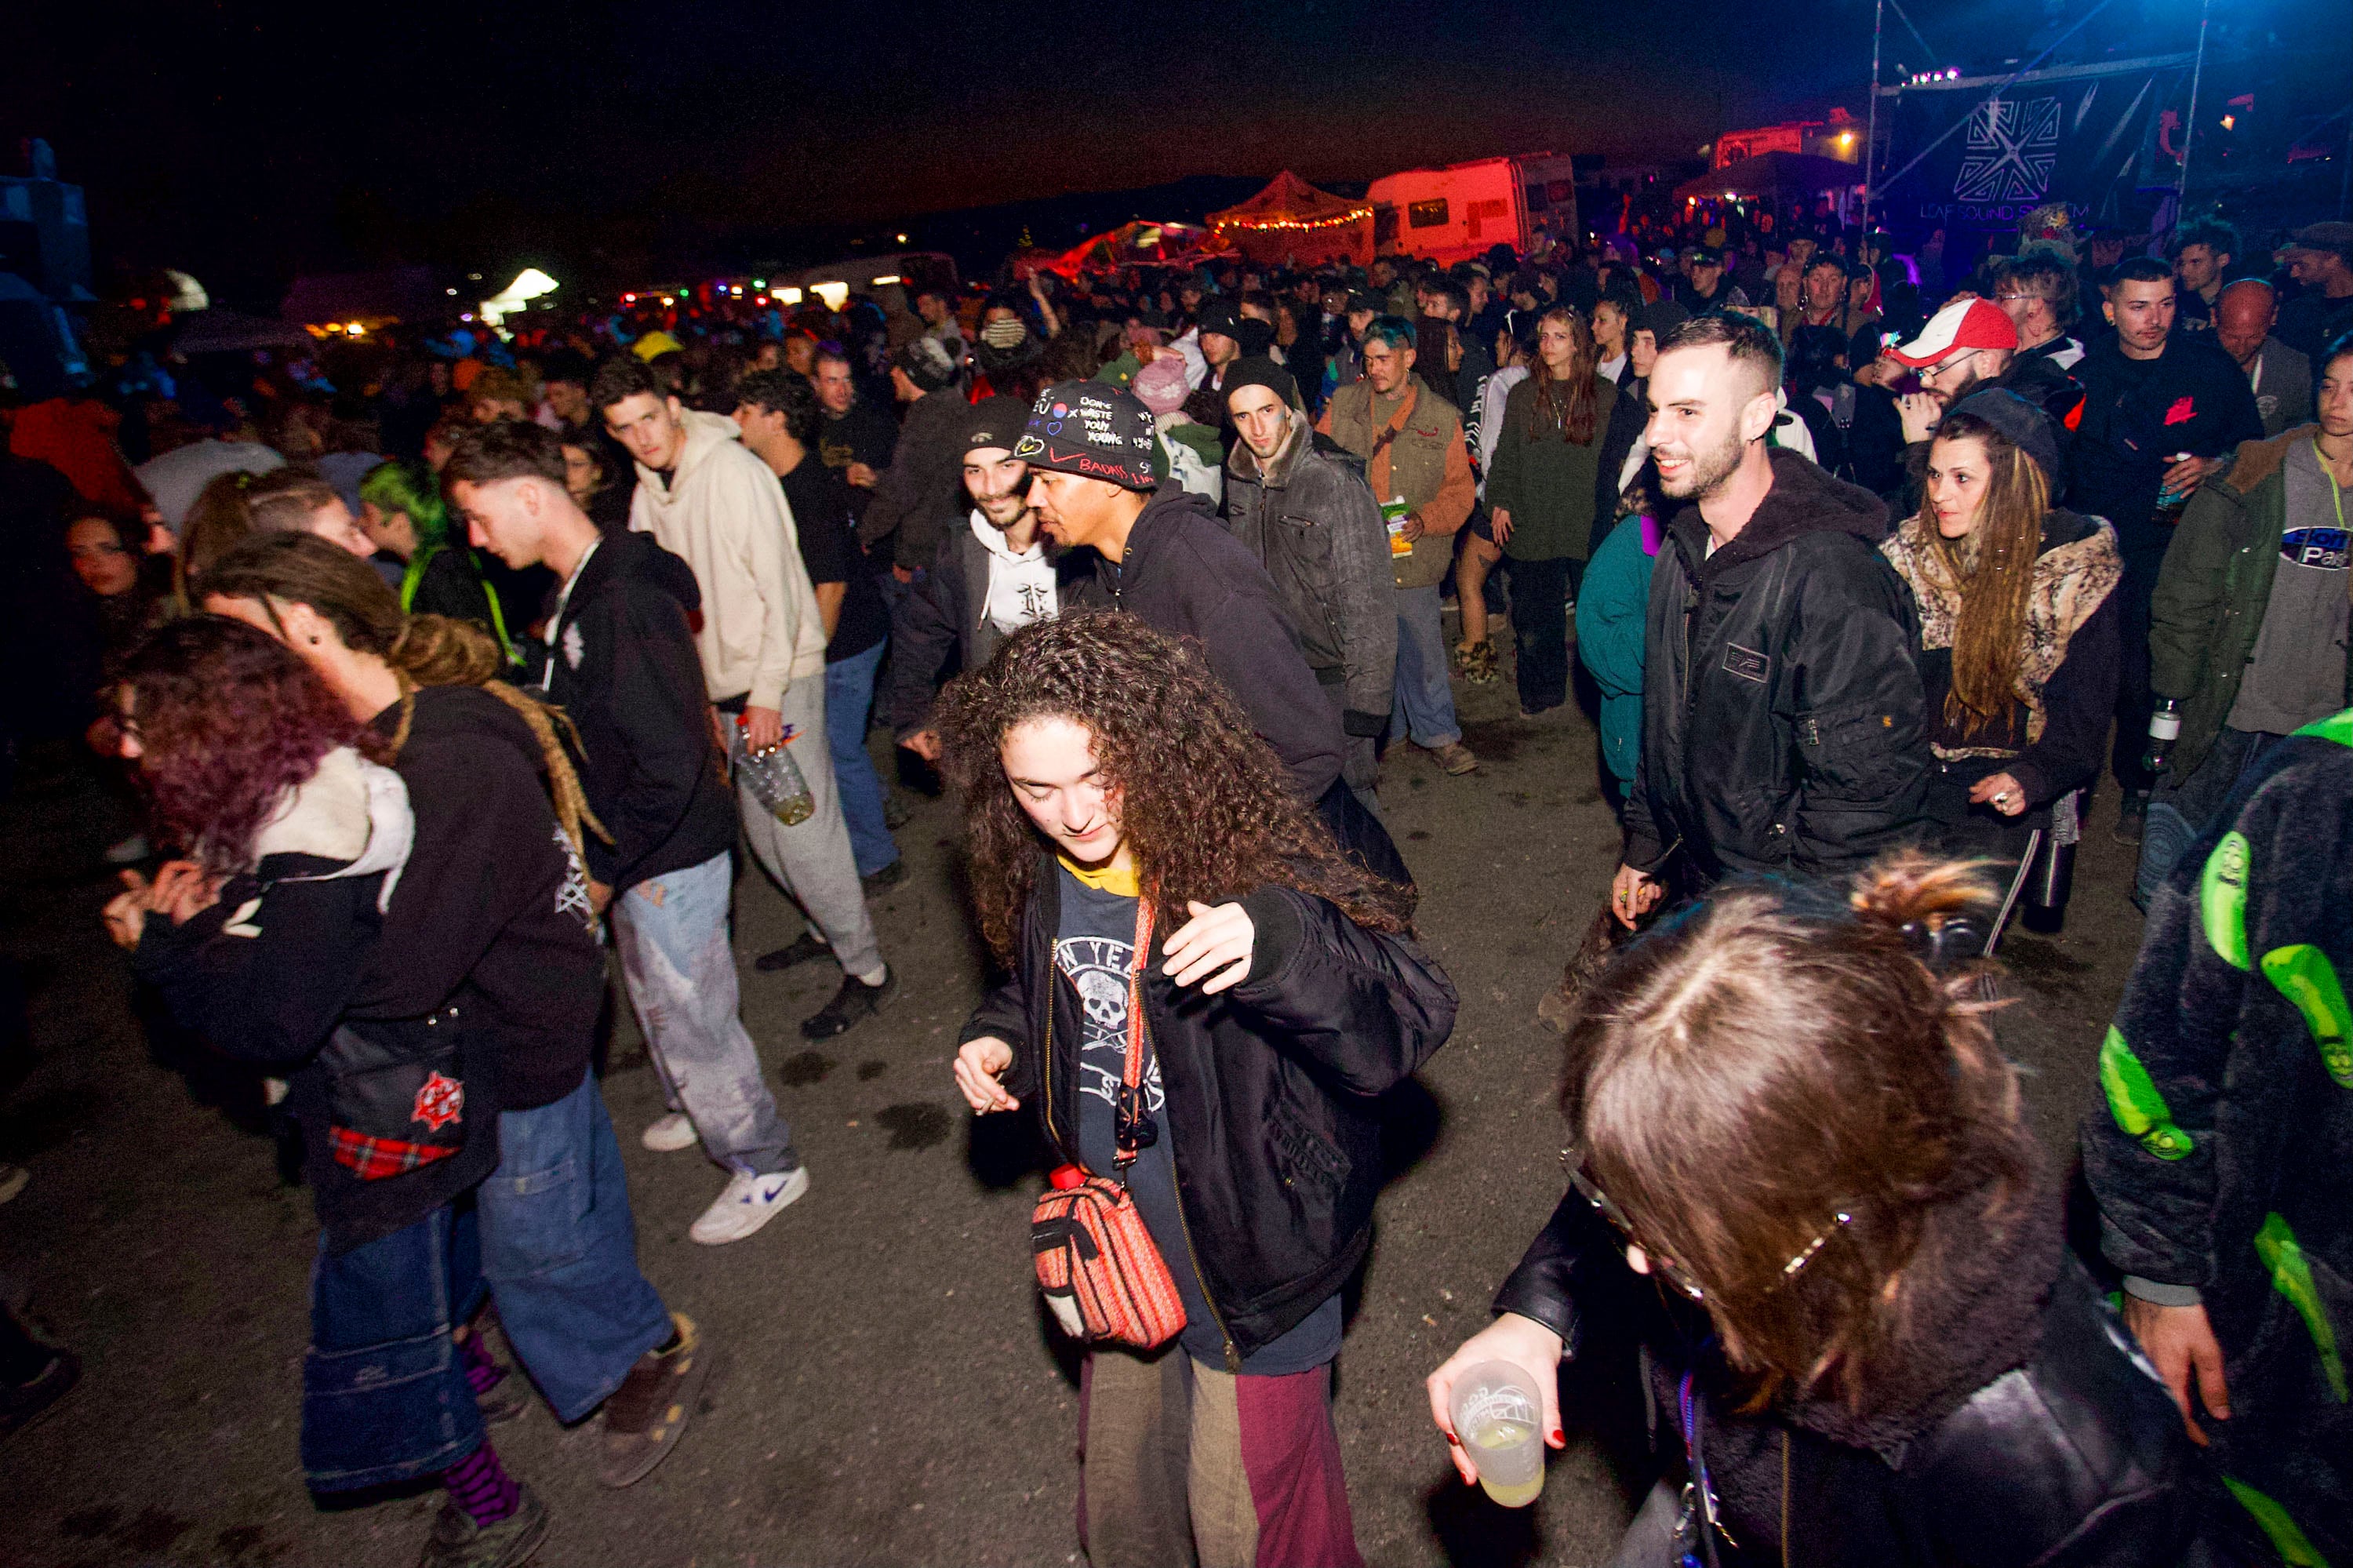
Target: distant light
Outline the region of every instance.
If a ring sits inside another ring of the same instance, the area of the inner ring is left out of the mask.
[[[1724,199],[1729,201],[1736,199],[1736,193],[1728,191],[1724,194]]]
[[[877,277],[871,280],[872,286],[882,286],[901,283],[902,280],[900,275],[893,274]]]
[[[482,274],[476,272],[470,272],[467,275],[470,281],[480,281],[482,278]]]
[[[762,279],[754,279],[753,285],[755,290],[765,290],[766,286],[765,281]]]
[[[787,305],[799,304],[805,298],[803,289],[797,286],[788,286],[779,291],[776,297],[779,302]]]
[[[449,296],[456,296],[459,291],[456,288],[451,287],[445,290],[445,293]]]
[[[623,295],[623,302],[628,303],[634,303],[638,296],[633,292],[629,292]]]
[[[664,307],[671,307],[674,303],[674,298],[670,295],[666,294],[661,297],[661,302]]]
[[[471,313],[462,313],[460,318],[462,322],[470,323],[474,321],[476,316]]]
[[[366,329],[362,323],[355,322],[348,324],[346,331],[348,335],[355,337],[364,335]]]
[[[813,285],[811,291],[817,294],[828,309],[838,312],[844,308],[849,295],[849,283],[842,281],[828,281]]]
[[[733,297],[742,297],[744,291],[743,286],[735,285],[731,288],[730,291]]]
[[[1837,139],[1840,145],[1843,146],[1851,145],[1853,140],[1853,134],[1851,131],[1841,132]]]
[[[895,236],[896,242],[902,245],[909,242],[909,236],[904,233],[900,233]]]
[[[325,324],[325,331],[330,334],[341,334],[343,329],[343,323],[336,322],[331,322]]]
[[[1947,70],[1947,79],[1957,79],[1961,74],[1957,67]]]
[[[2235,130],[2235,116],[2227,114],[2220,122],[2221,127],[2226,131]]]
[[[765,306],[769,303],[768,296],[764,293],[756,296],[754,303]]]

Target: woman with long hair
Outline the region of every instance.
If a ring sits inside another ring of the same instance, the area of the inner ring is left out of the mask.
[[[397,588],[401,609],[411,614],[443,616],[471,623],[495,637],[512,659],[513,653],[498,596],[484,579],[471,549],[463,539],[452,537],[450,517],[437,477],[420,463],[391,460],[374,468],[360,481],[360,525],[379,548],[404,563]]]
[[[1081,1544],[1101,1567],[1175,1561],[1282,1563],[1305,1568],[1358,1564],[1330,1408],[1330,1366],[1341,1345],[1340,1289],[1365,1254],[1381,1170],[1376,1097],[1416,1070],[1451,1031],[1456,998],[1444,974],[1410,938],[1405,892],[1345,860],[1198,649],[1122,613],[1097,613],[1038,623],[1009,637],[990,663],[951,684],[939,711],[946,768],[965,802],[971,885],[983,935],[1012,977],[974,1013],[955,1062],[957,1086],[976,1112],[1012,1111],[1033,1099],[1071,1183],[1094,1176],[1123,1182],[1181,1308],[1182,1327],[1150,1347],[1097,1339],[1082,1376]]]
[[[130,657],[120,689],[121,747],[147,779],[156,837],[185,851],[149,884],[132,872],[105,913],[109,928],[183,1025],[289,1079],[288,1105],[304,1133],[305,1171],[321,1224],[311,1289],[312,1340],[304,1363],[300,1447],[307,1483],[323,1495],[441,1477],[450,1494],[424,1555],[427,1564],[491,1560],[484,1548],[526,1555],[548,1528],[545,1507],[506,1476],[486,1437],[481,1395],[496,1387],[498,1370],[464,1330],[485,1298],[473,1212],[452,1206],[499,1161],[493,1044],[481,1030],[462,984],[466,965],[430,929],[451,913],[396,892],[433,867],[415,854],[416,820],[403,781],[380,764],[387,747],[301,660],[270,635],[221,617],[192,616],[165,626]]]
[[[1929,810],[1948,851],[2018,861],[2033,829],[2052,826],[2053,807],[2097,777],[2119,673],[2118,584],[2123,567],[2111,525],[2051,505],[2058,447],[2049,417],[2014,393],[1994,389],[1964,398],[1945,415],[1926,452],[1924,504],[1880,548],[1909,587],[1920,612],[1920,659],[1930,742],[1939,765],[1930,782]]]
[[[485,1263],[504,1333],[562,1422],[605,1411],[601,1478],[608,1487],[632,1484],[672,1451],[685,1423],[664,1413],[691,1409],[709,1363],[702,1333],[683,1314],[671,1314],[638,1267],[631,1211],[617,1141],[590,1061],[607,980],[597,916],[579,848],[583,832],[600,832],[547,710],[503,682],[504,654],[467,622],[403,615],[392,591],[366,563],[303,535],[248,540],[198,584],[205,608],[276,636],[307,662],[383,743],[416,810],[417,845],[392,906],[396,918],[415,906],[420,965],[464,956],[458,989],[497,1049],[501,1161],[478,1192]]]
[[[2027,1564],[2150,1568],[2179,1563],[2188,1544],[2188,1441],[2171,1400],[2064,1239],[2061,1201],[2021,1108],[2017,1072],[1998,1049],[1976,950],[1992,894],[1968,865],[1906,854],[1871,866],[1843,890],[1777,880],[1729,885],[1622,953],[1573,1005],[1562,1094],[1569,1191],[1496,1300],[1497,1318],[1427,1380],[1432,1414],[1466,1482],[1478,1468],[1447,1414],[1455,1379],[1482,1361],[1512,1363],[1539,1396],[1547,1445],[1565,1445],[1555,1373],[1588,1326],[1607,1325],[1606,1343],[1640,1342],[1668,1471],[1641,1508],[1612,1568],[1779,1563],[1819,1568],[2023,1568]]]
[[[1588,321],[1571,306],[1546,310],[1539,321],[1535,359],[1527,380],[1511,390],[1487,482],[1488,503],[1495,542],[1511,563],[1511,612],[1516,644],[1516,681],[1523,716],[1534,716],[1566,703],[1568,679],[1567,603],[1575,597],[1598,520],[1608,522],[1617,475],[1601,471],[1605,439],[1620,394],[1596,374],[1597,353]]]

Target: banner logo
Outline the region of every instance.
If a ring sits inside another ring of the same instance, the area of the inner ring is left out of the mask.
[[[1967,202],[2034,202],[2044,196],[2051,181],[2060,141],[2061,101],[2056,98],[2041,98],[2024,101],[1996,99],[1980,105],[1968,121],[1965,151],[1954,183],[1954,200]]]

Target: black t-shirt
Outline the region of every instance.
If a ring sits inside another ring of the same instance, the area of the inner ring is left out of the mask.
[[[1058,863],[1060,918],[1054,948],[1055,971],[1078,995],[1083,1024],[1080,1044],[1080,1160],[1091,1173],[1116,1178],[1115,1097],[1124,1079],[1137,899],[1131,895],[1095,886]],[[1142,1098],[1157,1134],[1124,1172],[1126,1186],[1176,1286],[1187,1319],[1179,1340],[1196,1361],[1222,1367],[1224,1340],[1189,1256],[1161,1077],[1147,1030],[1140,1081]],[[1321,1367],[1338,1354],[1342,1328],[1341,1302],[1336,1292],[1293,1328],[1244,1360],[1240,1371],[1249,1375],[1286,1375]]]
[[[879,473],[889,466],[897,441],[898,425],[888,414],[865,402],[858,402],[843,416],[826,415],[814,450],[826,467],[839,473],[854,461],[865,464]]]
[[[2262,422],[2245,374],[2204,334],[2175,334],[2156,360],[2128,358],[2113,334],[2092,347],[2074,370],[2086,393],[2072,451],[2068,494],[2071,509],[2110,520],[2126,556],[2162,554],[2171,532],[2152,516],[2163,475],[2178,452],[2211,459],[2233,451],[2239,442],[2263,437]]]
[[[806,458],[780,481],[795,522],[800,554],[813,586],[839,582],[848,585],[839,617],[826,654],[830,664],[871,651],[888,635],[889,617],[869,563],[855,536],[848,485],[829,469]]]

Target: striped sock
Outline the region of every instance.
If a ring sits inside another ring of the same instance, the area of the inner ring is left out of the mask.
[[[495,1524],[512,1515],[519,1506],[519,1486],[503,1469],[488,1439],[465,1458],[443,1472],[442,1478],[450,1498],[482,1528]]]
[[[472,1393],[478,1397],[501,1383],[507,1374],[507,1370],[498,1364],[482,1344],[480,1333],[473,1332],[459,1342],[465,1377]]]

